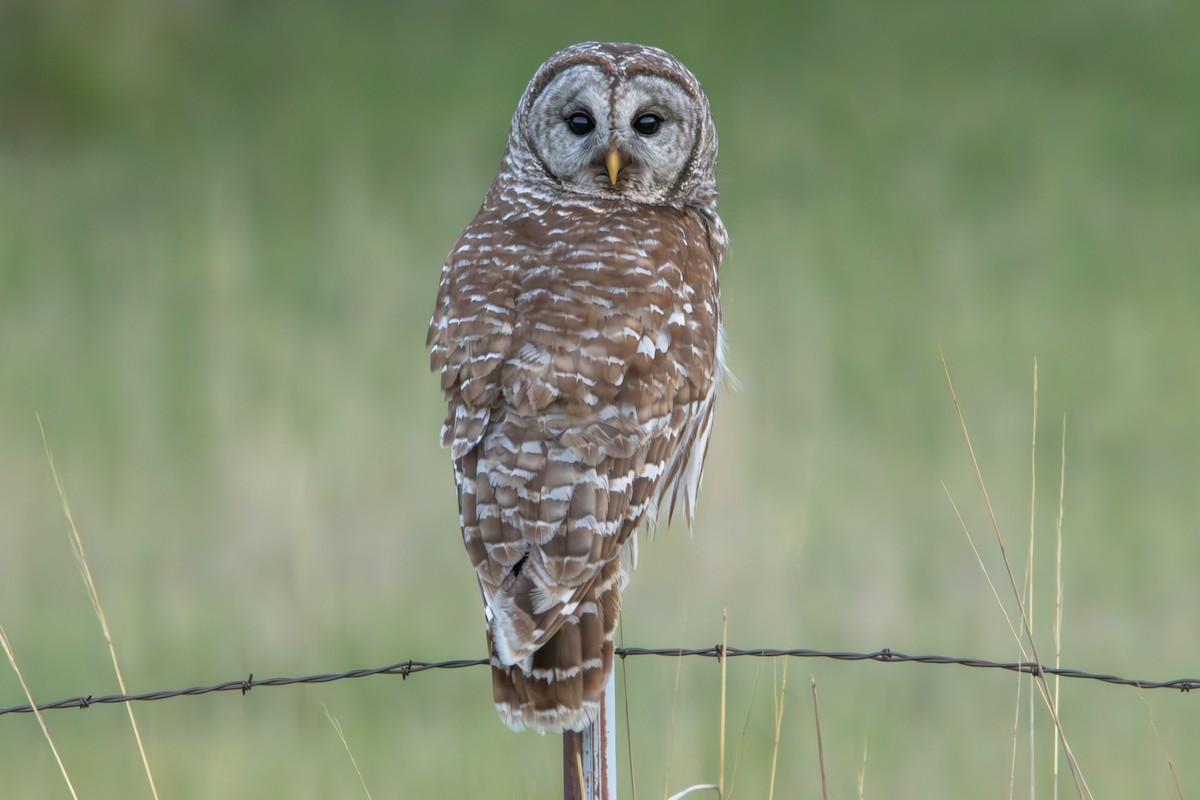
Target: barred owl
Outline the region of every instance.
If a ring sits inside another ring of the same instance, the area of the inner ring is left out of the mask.
[[[509,728],[545,731],[583,730],[596,716],[612,666],[620,597],[635,559],[638,526],[680,507],[690,526],[712,423],[715,389],[724,370],[717,270],[727,247],[727,233],[716,212],[715,166],[717,139],[706,96],[690,70],[662,49],[628,44],[583,43],[554,54],[537,70],[518,104],[500,169],[480,208],[445,260],[427,342],[449,406],[441,436],[452,458],[463,539],[482,591],[496,708]]]

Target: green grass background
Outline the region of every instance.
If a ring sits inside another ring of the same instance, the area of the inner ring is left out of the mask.
[[[670,49],[698,74],[710,96],[721,139],[721,212],[733,236],[722,284],[737,390],[722,397],[695,533],[676,527],[646,545],[626,599],[626,644],[704,647],[718,641],[725,607],[733,645],[1019,656],[941,486],[955,496],[1007,601],[996,549],[936,355],[944,348],[1011,556],[1022,565],[1029,530],[1032,363],[1040,363],[1035,625],[1043,658],[1052,658],[1053,540],[1063,416],[1067,416],[1063,663],[1158,680],[1200,674],[1200,540],[1196,501],[1200,462],[1200,7],[1186,0],[965,3],[943,0],[776,3],[442,3],[9,0],[0,7],[0,618],[37,699],[116,691],[105,647],[76,568],[34,415],[43,419],[132,691],[483,654],[478,592],[459,540],[447,455],[436,444],[443,406],[423,344],[441,262],[494,176],[515,102],[539,62],[564,45],[587,39],[644,41]],[[163,797],[325,798],[362,796],[357,776],[322,709],[337,716],[374,797],[558,797],[559,739],[507,732],[494,715],[486,673],[477,669],[142,704],[135,708]],[[865,757],[866,797],[1008,797],[1016,678],[958,667],[792,662],[776,797],[820,796],[809,678],[818,681],[830,796],[851,797]],[[1169,756],[1187,797],[1200,790],[1198,697],[1067,682],[1061,706],[1067,735],[1096,797],[1174,797]],[[633,659],[627,664],[638,794],[646,798],[717,778],[719,667],[710,660]],[[81,797],[149,797],[124,711],[104,707],[46,715]],[[764,797],[772,752],[771,661],[748,659],[729,663],[729,756],[736,797]],[[0,716],[0,796],[67,796],[32,716]],[[1033,784],[1050,797],[1052,734],[1043,711],[1038,722]],[[0,664],[0,706],[25,702],[9,667]],[[1030,766],[1021,733],[1017,795],[1028,795]]]

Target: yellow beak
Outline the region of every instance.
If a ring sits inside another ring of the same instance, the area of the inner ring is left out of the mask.
[[[622,167],[622,162],[621,155],[616,146],[610,148],[605,161],[608,174],[612,185],[616,185],[619,173]]]

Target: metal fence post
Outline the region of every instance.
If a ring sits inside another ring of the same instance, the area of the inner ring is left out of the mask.
[[[616,800],[616,729],[615,668],[608,678],[598,720],[582,732],[564,732],[563,737],[563,760],[564,800]]]

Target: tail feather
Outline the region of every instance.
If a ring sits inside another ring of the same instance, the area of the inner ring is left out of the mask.
[[[585,729],[598,716],[607,681],[613,666],[614,634],[620,608],[621,560],[616,559],[604,567],[573,613],[562,616],[559,629],[533,654],[514,665],[506,665],[497,655],[490,629],[488,636],[494,700],[501,719],[512,729],[556,732]]]

